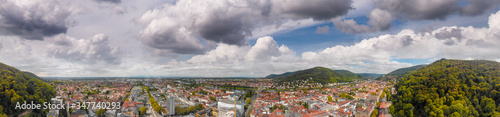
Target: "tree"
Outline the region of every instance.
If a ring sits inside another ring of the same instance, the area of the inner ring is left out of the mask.
[[[105,117],[105,111],[107,110],[103,109],[99,109],[96,113],[98,117]]]
[[[140,115],[141,116],[143,116],[146,112],[146,107],[144,106],[139,109]]]
[[[487,98],[483,97],[483,99],[481,101],[481,106],[483,110],[483,116],[493,116],[496,108],[495,105],[495,101],[491,98]]]
[[[196,108],[198,110],[202,110],[204,108],[202,104],[198,104]]]
[[[208,97],[210,98],[210,100],[216,101],[216,98],[212,96]]]
[[[394,107],[394,105],[391,105],[389,108],[389,113],[393,115],[396,115]]]
[[[371,117],[377,117],[378,115],[378,109],[374,109],[372,113]]]
[[[405,104],[403,108],[404,112],[404,114],[408,117],[413,117],[414,116],[413,112],[414,106],[411,104]]]
[[[278,108],[277,105],[273,105],[270,109],[270,112],[274,112],[274,110],[276,110]]]
[[[328,100],[329,102],[333,102],[333,98],[330,96],[328,96]]]
[[[281,105],[280,105],[279,109],[281,110],[285,110],[287,108],[285,106]]]
[[[380,99],[383,99],[384,98],[386,94],[384,90],[380,96]]]

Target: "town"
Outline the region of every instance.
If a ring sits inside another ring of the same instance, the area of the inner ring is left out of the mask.
[[[133,79],[121,78],[113,79],[82,79],[52,80],[57,92],[56,97],[52,99],[53,103],[64,103],[70,106],[66,109],[53,109],[49,111],[48,116],[55,117],[61,116],[82,117],[135,117],[150,116],[154,117],[167,116],[198,117],[210,117],[214,116],[223,117],[315,117],[331,116],[335,117],[354,116],[358,117],[381,116],[389,116],[391,94],[396,94],[392,83],[388,82],[367,80],[341,83],[333,83],[327,84],[311,83],[307,80],[291,82],[275,82],[271,79],[247,78],[238,79],[222,78],[137,78]]]

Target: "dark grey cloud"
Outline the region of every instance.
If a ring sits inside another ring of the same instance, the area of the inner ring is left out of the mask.
[[[399,7],[402,8],[401,11],[390,11],[393,13],[397,14],[398,17],[403,18],[408,18],[414,20],[422,20],[437,19],[444,20],[449,15],[456,12],[458,10],[458,4],[457,0],[401,0],[400,3],[401,3]],[[383,7],[380,8],[383,9]]]
[[[198,31],[201,37],[205,38],[203,39],[211,40],[218,43],[220,42],[223,43],[235,45],[242,45],[246,44],[245,37],[251,35],[251,30],[254,26],[252,24],[248,24],[248,22],[246,26],[242,18],[232,18],[224,19],[217,17],[212,17],[201,25],[199,27]]]
[[[72,8],[68,5],[63,5],[62,2],[49,0],[47,1],[42,1],[45,3],[36,3],[41,1],[23,2],[7,0],[2,0],[0,7],[0,34],[7,35],[16,35],[26,39],[35,40],[42,40],[46,37],[53,36],[59,34],[64,34],[72,23],[69,19],[71,15],[76,13],[74,10],[78,8]]]
[[[341,21],[335,21],[333,22],[340,31],[348,33],[361,33],[370,32],[381,31],[389,29],[391,25],[390,22],[396,19],[405,20],[446,20],[447,17],[454,14],[459,14],[465,16],[474,16],[483,14],[487,10],[499,5],[499,0],[468,0],[468,4],[464,6],[459,5],[457,0],[374,0],[374,8],[372,12],[368,15],[370,23],[367,25],[360,25],[356,22],[347,20]],[[377,15],[370,17],[375,10],[384,11],[379,13],[389,14],[389,17],[381,17]],[[379,25],[372,25],[374,24],[381,24]],[[373,20],[377,18],[379,20]]]
[[[470,4],[466,5],[468,6],[463,7],[460,9],[460,13],[465,15],[474,16],[483,14],[485,11],[494,6],[499,4],[499,0],[469,0]]]
[[[466,45],[469,46],[473,46],[477,47],[486,48],[495,47],[495,45],[491,43],[489,43],[485,41],[482,39],[475,40],[471,39],[469,39],[468,41],[467,39]]]
[[[3,47],[2,43],[0,43],[0,49],[4,48]]]
[[[440,40],[445,40],[444,44],[447,45],[454,45],[461,41],[463,36],[461,32],[462,32],[462,29],[458,28],[451,28],[453,29],[446,30],[442,30],[434,34],[434,38],[435,37]]]
[[[338,18],[339,19],[333,19],[332,21],[335,26],[335,28],[343,32],[348,33],[354,34],[357,33],[371,32],[370,27],[366,25],[360,25],[355,21],[352,19],[342,20]]]
[[[109,46],[108,41],[109,36],[102,34],[98,34],[90,38],[86,39],[76,39],[62,34],[55,36],[50,41],[54,43],[48,46],[46,52],[47,50],[47,55],[53,57],[62,59],[74,62],[80,62],[88,64],[95,64],[99,63],[112,64],[121,64],[120,52],[119,48]]]
[[[222,43],[241,46],[249,44],[245,40],[252,35],[252,31],[258,28],[268,26],[279,26],[282,22],[306,19],[321,20],[328,20],[332,18],[344,15],[351,9],[352,0],[271,0],[255,1],[251,0],[245,1],[237,1],[241,3],[234,3],[234,1],[221,0],[216,2],[210,1],[179,1],[175,4],[167,4],[147,12],[140,17],[136,21],[144,27],[140,32],[139,40],[150,47],[162,50],[160,53],[170,52],[180,54],[199,54],[213,48],[204,43]]]
[[[353,9],[354,8],[350,5],[352,4],[352,0],[276,0],[274,3],[276,9],[281,13],[285,15],[289,15],[294,18],[302,19],[307,18],[312,18],[315,20],[329,20],[338,16],[341,16],[347,14],[349,10]]]
[[[408,46],[412,44],[414,39],[410,36],[405,36],[402,38],[402,42],[403,46]]]
[[[96,0],[94,1],[101,2],[105,2],[109,3],[120,4],[121,2],[121,0]]]
[[[445,40],[444,44],[449,46],[457,44],[458,43],[454,40],[450,39],[446,40]]]
[[[147,44],[149,46],[154,48],[164,50],[168,50],[166,51],[161,51],[164,52],[172,52],[182,54],[198,54],[202,53],[206,50],[197,39],[192,38],[187,41],[186,42],[187,38],[188,37],[184,37],[184,34],[177,34],[180,32],[165,32],[154,35],[153,37],[147,38],[143,38],[141,39],[143,43]]]
[[[488,9],[492,8],[494,6],[498,5],[498,0],[462,0],[465,2],[470,2],[466,5],[462,6],[458,4],[459,0],[375,0],[375,7],[381,9],[389,11],[393,14],[399,18],[403,19],[407,18],[413,20],[445,20],[447,16],[457,13],[468,16],[472,16],[479,15],[483,13]]]
[[[340,18],[336,18],[332,20],[333,23],[337,29],[343,32],[348,33],[354,34],[358,33],[371,32],[390,29],[391,23],[392,19],[393,21],[393,16],[388,11],[379,9],[374,9],[367,16],[370,20],[368,21],[368,25],[361,25],[359,24],[355,21],[351,19],[345,20],[342,21]]]
[[[325,26],[321,27],[318,26],[316,30],[316,33],[321,34],[328,34],[329,32],[329,28],[330,30],[329,26]]]
[[[139,35],[139,39],[146,45],[155,49],[160,49],[154,53],[162,53],[157,55],[169,55],[165,53],[191,54],[199,54],[204,52],[207,48],[203,46],[199,39],[193,36],[192,32],[185,27],[181,27],[179,24],[174,21],[169,20],[165,20],[162,22],[155,22],[149,25],[154,25],[155,27],[151,29],[141,31]]]
[[[443,30],[439,32],[434,34],[435,37],[439,39],[447,39],[454,38],[461,39],[462,37],[462,29],[456,28],[454,28],[450,30]]]

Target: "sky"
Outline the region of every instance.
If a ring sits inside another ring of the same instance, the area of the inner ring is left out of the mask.
[[[373,73],[384,74],[399,68],[431,63],[442,58],[469,60],[487,60],[500,61],[500,0],[0,0],[0,62],[10,65],[24,71],[30,71],[42,77],[130,77],[139,76],[202,77],[259,77],[320,66],[332,69],[341,69],[359,73]]]

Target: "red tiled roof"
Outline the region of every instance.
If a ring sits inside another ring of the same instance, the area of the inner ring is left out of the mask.
[[[310,113],[304,115],[303,117],[327,117],[328,115],[328,114],[325,110],[323,111],[318,111]]]
[[[133,101],[128,101],[124,102],[124,103],[122,107],[126,108],[131,107],[135,107],[135,102]]]
[[[386,104],[387,103],[383,102],[381,103],[379,108],[386,108]]]

